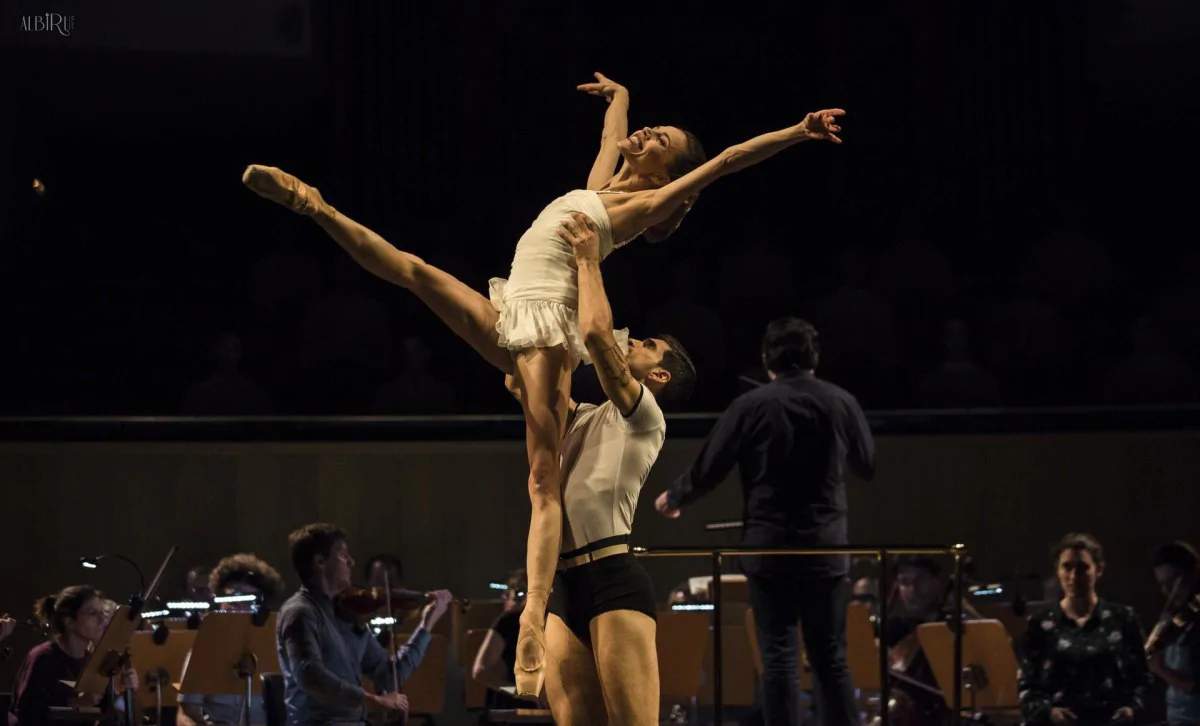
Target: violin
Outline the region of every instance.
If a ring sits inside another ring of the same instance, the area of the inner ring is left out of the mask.
[[[1200,586],[1193,585],[1191,594],[1181,598],[1177,596],[1182,582],[1181,578],[1175,583],[1162,616],[1147,638],[1144,648],[1148,657],[1152,656],[1170,644],[1178,640],[1180,636],[1190,633],[1200,616]]]
[[[365,627],[377,616],[382,613],[390,616],[395,610],[416,610],[435,600],[433,595],[425,592],[402,589],[367,588],[351,587],[338,594],[334,599],[335,611],[342,620]],[[470,609],[470,601],[465,600],[451,600],[452,604],[458,603],[464,613]],[[393,612],[387,612],[390,607]]]

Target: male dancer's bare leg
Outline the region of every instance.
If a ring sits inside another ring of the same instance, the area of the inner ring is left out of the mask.
[[[547,658],[546,695],[555,723],[561,726],[605,726],[609,723],[594,654],[556,615],[549,615],[546,626]]]
[[[627,610],[617,610],[599,614],[590,623],[591,639],[606,709],[611,723],[626,726],[656,726],[658,722],[660,693],[656,640],[656,622],[644,613]]]

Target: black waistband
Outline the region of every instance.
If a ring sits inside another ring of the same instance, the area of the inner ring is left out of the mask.
[[[560,559],[569,559],[607,547],[620,544],[628,544],[630,541],[630,535],[617,535],[592,542],[580,548],[567,552],[560,553]]]

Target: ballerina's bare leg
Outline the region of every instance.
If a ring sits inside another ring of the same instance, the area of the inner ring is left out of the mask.
[[[525,608],[521,615],[514,672],[516,689],[519,695],[540,697],[545,677],[545,626],[547,605],[560,551],[562,530],[562,485],[560,469],[561,442],[564,436],[570,396],[571,371],[570,358],[564,347],[523,350],[516,358],[518,384],[525,414],[527,453],[530,465],[528,487],[532,508],[528,537],[526,566],[528,582]]]
[[[276,168],[253,165],[246,169],[242,179],[251,190],[297,213],[312,217],[364,269],[414,293],[453,331],[499,370],[514,375],[521,389],[530,472],[528,487],[532,508],[527,554],[528,593],[518,644],[516,682],[518,693],[538,697],[544,680],[545,614],[561,543],[562,511],[559,463],[561,441],[565,431],[571,374],[569,354],[563,347],[524,350],[514,357],[498,343],[498,311],[484,296],[442,270],[409,253],[397,249],[375,232],[342,214],[323,200],[317,189]]]
[[[496,325],[500,314],[485,297],[456,278],[413,254],[399,250],[375,232],[342,214],[322,199],[317,189],[276,168],[251,165],[244,173],[243,182],[256,193],[297,213],[311,217],[363,268],[375,275],[414,293],[457,335],[474,348],[484,359],[506,374],[515,372],[509,352],[499,345]]]

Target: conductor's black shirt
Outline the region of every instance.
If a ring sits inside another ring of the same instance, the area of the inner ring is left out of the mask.
[[[874,476],[876,461],[874,440],[860,406],[849,392],[806,371],[780,374],[775,380],[737,398],[720,417],[692,468],[672,483],[667,499],[672,508],[684,507],[713,490],[737,464],[743,491],[743,545],[755,546],[847,545],[847,512],[845,477],[847,469],[866,481]],[[753,575],[782,570],[820,575],[844,575],[848,569],[849,557],[842,555],[774,558],[771,566],[757,558],[742,558],[745,571]]]

